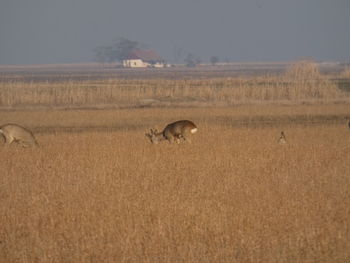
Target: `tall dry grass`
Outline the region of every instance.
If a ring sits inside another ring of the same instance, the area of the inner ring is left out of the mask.
[[[161,106],[197,106],[229,105],[259,103],[274,103],[329,102],[349,100],[347,93],[339,90],[336,83],[332,82],[328,76],[320,74],[315,63],[309,62],[299,62],[292,65],[284,74],[244,77],[206,78],[205,76],[192,79],[153,78],[141,79],[113,79],[109,78],[91,79],[85,77],[81,79],[63,75],[61,81],[39,81],[31,82],[18,80],[8,81],[5,74],[0,82],[0,107],[7,109],[33,107],[72,107],[76,108],[83,107],[100,107],[111,106],[116,107]]]
[[[341,73],[341,77],[346,78],[350,78],[350,67],[348,67],[344,69]]]
[[[350,135],[345,125],[337,123],[331,125],[321,124],[310,126],[289,124],[255,127],[235,127],[230,125],[230,119],[220,123],[220,116],[227,118],[251,117],[252,108],[206,109],[96,111],[46,112],[47,118],[43,112],[27,112],[29,118],[47,125],[68,126],[123,124],[118,130],[85,131],[77,133],[43,131],[36,136],[42,146],[38,149],[22,149],[15,146],[0,147],[0,257],[3,262],[348,262],[350,258],[350,176]],[[162,125],[169,119],[175,119],[181,116],[194,119],[199,128],[191,144],[167,144],[151,145],[144,135],[144,123]],[[291,112],[317,114],[332,114],[346,111],[345,107],[337,108],[296,106],[274,108],[252,109],[256,115],[261,114],[274,118]],[[288,139],[287,145],[279,145],[277,141],[282,128]],[[22,120],[26,112],[11,113],[13,119]]]

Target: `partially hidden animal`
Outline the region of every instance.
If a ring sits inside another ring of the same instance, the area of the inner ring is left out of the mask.
[[[279,144],[285,144],[287,142],[286,137],[283,131],[281,131],[281,134],[278,141]]]
[[[9,145],[10,144],[14,142],[18,142],[21,146],[26,147],[34,147],[38,146],[38,145],[37,141],[32,132],[28,129],[20,125],[12,123],[7,124],[3,125],[0,128],[0,132],[3,136],[5,139],[5,143]]]

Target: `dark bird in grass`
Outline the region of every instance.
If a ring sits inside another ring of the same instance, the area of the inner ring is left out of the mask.
[[[279,144],[285,144],[287,141],[285,135],[283,131],[281,131],[281,134],[278,141]]]

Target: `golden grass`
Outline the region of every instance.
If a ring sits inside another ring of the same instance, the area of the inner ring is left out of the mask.
[[[201,109],[155,109],[92,111],[62,111],[0,112],[0,118],[7,118],[17,122],[23,121],[34,129],[41,147],[37,149],[24,149],[14,146],[6,147],[0,146],[0,257],[3,262],[348,262],[350,258],[350,147],[350,135],[343,117],[348,111],[348,105],[280,107],[274,106]],[[148,128],[164,126],[167,121],[180,118],[193,119],[200,129],[193,137],[192,144],[171,145],[167,143],[152,146],[144,135]],[[293,119],[306,117],[311,121],[319,116],[331,117],[342,116],[333,122],[293,125]],[[280,146],[277,142],[281,129],[285,132],[288,143]],[[271,120],[272,125],[252,125],[263,117]],[[81,132],[73,132],[75,127],[87,128]],[[281,118],[289,119],[290,123],[278,123]],[[68,127],[67,132],[62,132],[58,127]],[[242,120],[248,120],[242,126],[238,125]]]
[[[44,110],[0,111],[0,116],[1,124],[15,122],[23,125],[31,129],[35,132],[41,133],[67,131],[108,130],[143,129],[156,128],[160,130],[168,123],[180,119],[191,119],[212,125],[238,126],[273,125],[279,124],[290,125],[306,123],[306,125],[314,123],[346,123],[349,117],[350,106],[347,104],[335,104],[319,105],[314,105],[283,106],[271,105],[267,105],[261,106],[255,105],[219,108],[212,107],[208,108],[164,108],[160,109],[154,108],[137,109],[107,110]]]

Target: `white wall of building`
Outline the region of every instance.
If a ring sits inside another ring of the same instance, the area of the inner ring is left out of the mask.
[[[149,63],[145,62],[144,62],[140,59],[132,59],[128,60],[123,60],[123,66],[127,68],[135,68],[152,67],[160,68],[164,67],[164,64],[162,63],[157,63],[153,65]]]
[[[132,59],[128,60],[123,60],[123,66],[126,67],[131,67],[135,68],[142,67],[146,67],[145,63],[140,59]]]

